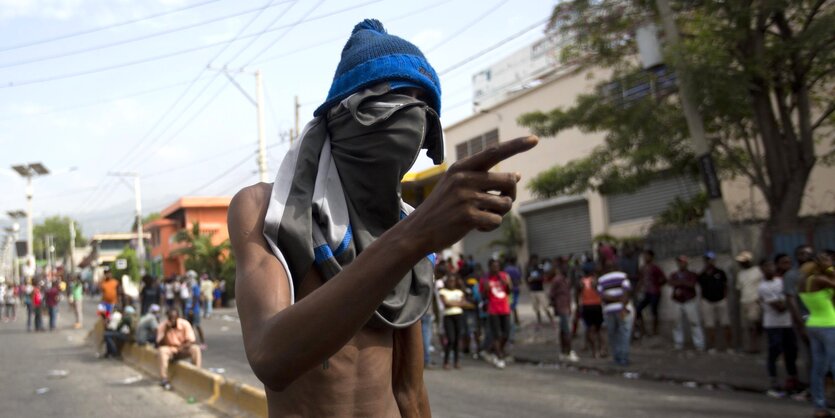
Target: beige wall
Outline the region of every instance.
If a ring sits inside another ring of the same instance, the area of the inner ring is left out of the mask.
[[[594,87],[608,76],[608,72],[577,71],[563,75],[518,95],[496,106],[469,117],[445,128],[445,143],[448,164],[455,162],[455,145],[498,128],[500,142],[531,134],[529,130],[516,124],[517,118],[522,114],[536,110],[548,111],[554,108],[572,106],[579,94],[593,91]],[[506,160],[495,170],[519,172],[522,176],[521,186],[518,192],[516,206],[536,199],[525,185],[539,173],[557,164],[562,164],[587,155],[595,147],[603,143],[604,134],[583,133],[576,129],[571,129],[552,137],[541,138],[540,144],[532,151]],[[634,236],[644,234],[652,223],[652,217],[611,224],[608,220],[605,198],[594,192],[588,192],[584,194],[589,204],[592,236],[605,233],[617,236]],[[835,167],[816,167],[808,184],[801,214],[806,215],[832,211],[835,206]],[[743,178],[730,181],[724,181],[721,188],[732,220],[749,219],[751,215],[751,192],[748,180]],[[767,217],[767,208],[760,193],[754,189],[754,215],[759,218]],[[821,145],[818,152],[825,153],[827,145]]]

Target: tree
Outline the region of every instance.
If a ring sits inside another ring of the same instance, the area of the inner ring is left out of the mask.
[[[33,227],[34,244],[33,251],[37,254],[41,254],[44,252],[46,236],[50,234],[53,238],[56,257],[61,258],[69,255],[70,241],[70,226],[71,220],[69,217],[53,216],[45,219],[42,223],[38,224]],[[79,224],[76,221],[75,225],[76,231],[75,246],[81,246],[86,245],[86,240],[83,238]]]
[[[161,218],[161,214],[158,212],[152,212],[143,218],[143,225],[153,221]],[[132,224],[131,229],[132,233],[137,231],[137,223],[135,217],[134,220]]]
[[[207,273],[210,277],[219,278],[223,277],[223,274],[228,274],[229,267],[224,265],[229,263],[231,251],[230,250],[231,246],[228,238],[216,246],[211,241],[212,234],[203,234],[200,228],[200,224],[196,222],[192,226],[191,230],[185,229],[178,231],[174,238],[176,242],[183,243],[186,245],[171,252],[173,254],[186,256],[185,268],[201,273]]]
[[[491,247],[497,247],[501,248],[505,256],[515,258],[518,249],[524,242],[522,235],[520,219],[511,213],[503,217],[501,225],[499,228],[500,238],[491,241],[488,245]]]
[[[724,178],[747,177],[766,198],[772,226],[796,224],[808,177],[816,164],[831,164],[835,158],[835,95],[832,88],[835,71],[835,6],[828,0],[703,1],[674,0],[683,40],[676,51],[666,51],[665,60],[669,68],[683,68],[692,76],[697,92],[697,99],[719,173]],[[617,95],[626,89],[658,78],[638,67],[635,29],[656,19],[654,0],[567,0],[555,6],[547,32],[567,39],[561,59],[581,69],[594,67],[610,69],[613,77],[600,85],[596,93],[581,95],[573,107],[525,114],[518,121],[541,136],[552,136],[571,128],[605,133],[605,144],[594,149],[589,156],[543,172],[528,185],[537,196],[549,196],[581,192],[590,188],[606,193],[629,192],[657,178],[672,175],[696,175],[697,169],[677,94],[656,94],[626,102]],[[816,144],[823,144],[827,151],[816,153]]]
[[[120,259],[126,259],[127,264],[125,269],[118,269],[115,261],[109,264],[114,277],[121,281],[121,276],[126,274],[130,277],[132,281],[137,283],[141,280],[139,266],[135,250],[127,245],[120,254],[115,258]]]

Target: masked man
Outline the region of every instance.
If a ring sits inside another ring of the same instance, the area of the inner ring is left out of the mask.
[[[345,47],[326,101],[321,105],[283,161],[274,184],[259,184],[243,189],[234,197],[229,210],[229,230],[237,262],[236,294],[246,353],[254,373],[265,384],[270,416],[430,416],[424,383],[420,319],[432,301],[433,261],[427,256],[456,242],[472,229],[487,231],[497,228],[513,201],[519,174],[487,172],[496,163],[536,145],[536,137],[512,140],[452,165],[420,208],[414,211],[400,199],[400,181],[424,148],[437,165],[444,161],[440,122],[440,87],[437,75],[417,47],[400,38],[387,34],[380,22],[366,19],[355,27]]]

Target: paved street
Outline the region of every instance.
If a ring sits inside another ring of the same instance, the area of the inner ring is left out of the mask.
[[[172,392],[167,392],[132,368],[118,361],[96,359],[92,349],[83,341],[88,331],[71,329],[71,314],[64,310],[59,329],[54,332],[27,333],[25,329],[25,316],[19,316],[16,322],[0,323],[0,417],[90,417],[113,418],[142,417],[212,417],[216,415],[204,405],[192,404]],[[138,375],[142,379],[134,381]]]
[[[561,416],[584,417],[734,417],[745,416],[768,417],[796,417],[809,415],[810,406],[799,402],[773,399],[753,393],[693,389],[677,384],[628,379],[617,376],[601,376],[549,366],[514,364],[501,371],[480,361],[464,359],[462,370],[447,371],[440,369],[427,370],[425,376],[434,415],[440,417],[546,417]],[[54,333],[27,334],[24,321],[0,325],[3,347],[0,362],[5,389],[0,392],[0,403],[11,416],[66,416],[67,408],[74,411],[73,416],[123,417],[142,407],[143,416],[209,416],[212,412],[197,405],[190,405],[177,395],[162,391],[154,382],[144,378],[137,383],[123,384],[123,380],[140,374],[119,362],[94,359],[90,348],[82,343],[86,331],[69,330],[70,314],[64,309],[60,330]],[[204,368],[222,368],[224,376],[259,386],[246,361],[240,337],[240,326],[232,309],[225,309],[203,323],[209,346],[204,355]],[[93,320],[93,306],[91,301],[85,308],[88,329]],[[67,370],[67,377],[48,377],[49,370]],[[49,392],[39,396],[35,392],[40,387],[49,387]]]
[[[435,369],[426,371],[425,380],[429,391],[433,414],[438,417],[549,417],[560,416],[583,417],[667,417],[671,415],[679,417],[795,417],[808,415],[812,409],[806,404],[793,401],[772,399],[763,395],[740,392],[714,391],[687,388],[677,384],[626,379],[621,377],[599,376],[556,368],[552,366],[512,365],[504,370],[498,370],[483,362],[465,359],[462,370],[450,371]],[[209,346],[204,356],[204,367],[224,368],[225,376],[261,386],[249,369],[240,339],[240,327],[233,310],[226,310],[203,323]]]

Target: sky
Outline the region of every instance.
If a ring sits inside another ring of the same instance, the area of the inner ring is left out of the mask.
[[[355,24],[365,18],[379,18],[389,32],[415,43],[442,77],[442,123],[448,125],[471,115],[472,75],[541,37],[544,24],[471,61],[465,59],[548,17],[555,0],[427,0],[423,1],[367,0],[0,0],[0,197],[0,227],[10,224],[5,212],[25,208],[25,182],[10,166],[41,161],[52,173],[34,180],[33,212],[36,223],[47,216],[66,215],[78,220],[84,235],[129,230],[135,213],[132,180],[108,175],[115,172],[134,172],[140,174],[143,214],[159,211],[182,196],[232,195],[241,188],[257,182],[257,110],[248,97],[255,97],[255,69],[262,71],[265,102],[264,111],[269,174],[271,180],[288,148],[288,131],[294,127],[294,97],[299,97],[301,126],[311,119],[313,110],[325,99],[343,46]],[[431,161],[423,155],[414,166],[415,171],[431,166]],[[443,71],[464,61],[454,71]],[[234,83],[221,70],[226,67]]]

